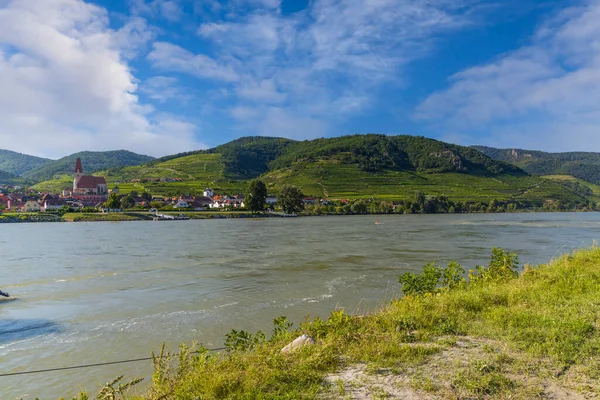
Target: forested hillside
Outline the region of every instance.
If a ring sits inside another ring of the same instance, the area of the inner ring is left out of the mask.
[[[39,168],[53,161],[52,160],[33,156],[7,150],[0,150],[0,170],[15,175],[21,175],[34,169]]]
[[[596,184],[600,184],[600,153],[581,152],[550,153],[539,151],[534,151],[519,149],[503,149],[481,146],[474,146],[472,147],[482,152],[491,158],[513,164],[523,169],[527,172],[533,175],[569,175],[588,182]]]
[[[138,154],[124,150],[114,151],[92,152],[88,151],[76,153],[45,164],[38,168],[29,171],[23,174],[24,177],[32,181],[38,182],[53,179],[55,175],[66,174],[72,174],[74,169],[75,163],[77,158],[81,158],[83,162],[84,173],[90,173],[102,170],[111,169],[115,170],[123,167],[143,164],[155,159],[152,157]]]
[[[23,180],[19,177],[13,174],[0,170],[0,185],[18,185],[23,184]]]

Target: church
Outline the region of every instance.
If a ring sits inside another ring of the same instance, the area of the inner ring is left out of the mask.
[[[83,175],[83,169],[81,159],[77,158],[76,162],[74,179],[73,184],[73,190],[72,194],[75,196],[78,195],[105,195],[108,191],[106,181],[104,177],[97,177],[89,175]]]

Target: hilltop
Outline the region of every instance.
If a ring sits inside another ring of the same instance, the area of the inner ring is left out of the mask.
[[[539,176],[552,175],[569,175],[582,180],[595,184],[600,184],[600,153],[586,152],[575,152],[551,153],[540,151],[517,149],[504,149],[482,146],[471,146],[494,159],[513,164],[521,168],[530,174]]]
[[[108,169],[118,169],[127,166],[138,165],[146,163],[154,159],[153,157],[139,154],[124,150],[118,150],[114,151],[109,151],[95,152],[89,151],[79,152],[47,163],[37,168],[32,169],[21,175],[32,181],[39,182],[52,179],[57,175],[64,174],[72,174],[76,159],[81,158],[84,162],[84,172],[91,173]]]
[[[48,159],[24,154],[8,150],[4,150],[0,149],[0,170],[15,176],[21,175],[37,168],[40,168],[53,161]]]

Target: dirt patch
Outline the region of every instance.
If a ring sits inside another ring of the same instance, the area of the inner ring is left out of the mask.
[[[357,364],[338,373],[329,375],[326,379],[329,384],[331,389],[329,398],[344,398],[362,400],[380,398],[390,398],[408,400],[428,400],[435,398],[421,393],[410,387],[408,377],[400,375],[391,374],[388,370],[380,370],[375,374],[370,374],[366,372],[367,367],[366,364]]]
[[[444,347],[441,352],[430,356],[424,363],[416,366],[403,366],[399,359],[399,368],[389,369],[379,369],[375,366],[362,363],[351,365],[336,373],[327,376],[327,390],[324,398],[338,398],[362,400],[377,399],[427,400],[440,399],[525,399],[580,400],[599,398],[598,391],[588,385],[576,384],[568,370],[565,374],[564,367],[554,365],[548,360],[531,357],[511,349],[503,343],[486,339],[466,337],[442,337],[433,344]]]

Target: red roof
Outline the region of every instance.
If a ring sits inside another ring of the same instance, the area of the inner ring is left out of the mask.
[[[90,189],[96,189],[98,185],[102,184],[106,184],[105,178],[103,177],[86,176],[82,176],[77,183],[77,188]]]

